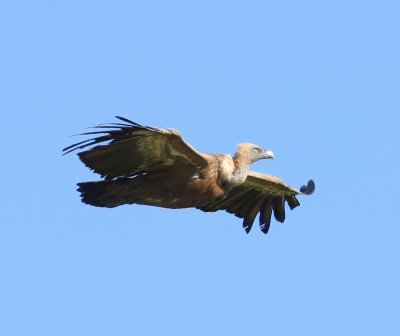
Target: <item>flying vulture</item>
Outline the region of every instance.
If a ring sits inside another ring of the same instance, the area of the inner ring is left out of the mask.
[[[91,135],[96,137],[71,145],[63,149],[63,154],[82,149],[77,155],[84,164],[104,179],[100,181],[78,183],[78,190],[84,203],[94,206],[111,208],[126,204],[141,204],[175,209],[194,207],[206,212],[214,212],[218,210],[225,210],[243,219],[243,226],[247,234],[251,229],[255,218],[259,213],[259,221],[262,232],[268,233],[272,212],[277,221],[285,222],[285,201],[292,210],[300,204],[295,195],[303,194],[308,195],[313,193],[316,184],[311,180],[297,191],[278,178],[267,174],[250,171],[249,167],[253,162],[274,157],[272,152],[250,143],[240,143],[234,156],[222,154],[204,154],[199,152],[184,140],[177,130],[166,128],[155,128],[141,125],[123,117],[116,117],[122,122],[98,125],[92,128],[96,130],[78,135]]]

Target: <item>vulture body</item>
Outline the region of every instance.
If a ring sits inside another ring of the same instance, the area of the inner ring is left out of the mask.
[[[64,154],[80,149],[86,149],[78,153],[80,160],[88,167],[104,179],[100,181],[78,183],[78,189],[84,203],[99,207],[115,207],[125,204],[141,204],[175,209],[193,207],[207,212],[221,210],[225,210],[243,219],[243,226],[248,234],[258,213],[261,229],[264,233],[268,233],[272,212],[276,220],[283,222],[285,218],[285,201],[292,210],[299,205],[296,194],[311,194],[316,186],[311,179],[306,186],[302,186],[299,191],[287,185],[277,177],[248,170],[252,162],[262,159],[273,158],[272,152],[250,143],[240,144],[234,156],[219,154],[206,154],[200,153],[182,139],[181,134],[175,129],[145,127],[123,117],[116,117],[124,123],[103,124],[93,127],[101,130],[84,133],[80,135],[96,135],[91,139],[85,140],[64,148]]]

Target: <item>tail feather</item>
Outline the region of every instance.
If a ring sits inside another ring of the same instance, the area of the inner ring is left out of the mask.
[[[121,192],[121,188],[123,181],[119,180],[113,181],[106,181],[88,182],[78,183],[78,191],[81,194],[82,202],[96,207],[105,207],[110,208],[126,204],[126,198]]]

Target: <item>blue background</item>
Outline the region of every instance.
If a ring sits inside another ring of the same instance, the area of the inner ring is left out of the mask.
[[[0,109],[2,117],[0,244],[0,334],[9,335],[399,335],[400,281],[399,258],[399,164],[400,4],[395,1],[335,1],[11,1],[0,4]],[[239,142],[252,142],[275,151],[275,159],[256,163],[252,169],[277,175],[296,188],[312,177],[318,185],[314,196],[299,198],[302,206],[288,213],[284,225],[273,221],[269,235],[263,235],[257,226],[246,236],[238,218],[224,212],[206,214],[193,209],[173,210],[140,206],[125,206],[109,210],[82,205],[74,184],[98,179],[72,155],[61,157],[61,149],[79,139],[67,137],[97,123],[114,121],[113,115],[122,115],[147,125],[180,129],[185,139],[202,152],[233,153]]]

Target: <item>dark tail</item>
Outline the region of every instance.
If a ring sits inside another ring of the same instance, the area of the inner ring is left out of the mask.
[[[110,208],[122,205],[127,203],[126,197],[124,197],[124,187],[125,183],[124,179],[118,179],[120,180],[108,181],[87,182],[77,183],[78,187],[77,191],[81,193],[82,202],[93,206],[100,207],[106,207]]]

